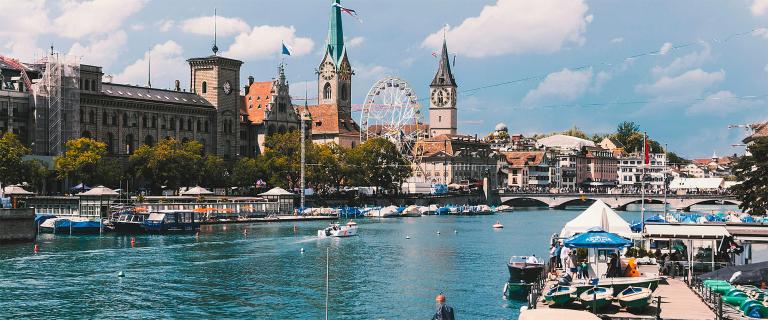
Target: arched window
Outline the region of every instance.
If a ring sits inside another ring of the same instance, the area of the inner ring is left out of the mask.
[[[348,87],[346,83],[343,83],[340,88],[341,100],[346,101],[350,98],[349,97]]]
[[[207,83],[208,82],[204,81],[202,83],[202,92],[203,94],[207,93]]]
[[[108,115],[106,111],[103,111],[102,116],[102,124],[104,125],[108,125],[108,119],[109,121]]]
[[[92,138],[91,132],[86,130],[82,132],[81,137],[86,138]]]
[[[147,135],[144,140],[144,144],[151,146],[155,145],[154,144],[154,139],[152,135]]]
[[[110,154],[114,154],[114,135],[110,132],[109,131],[106,135],[107,152]]]
[[[207,119],[204,124],[204,130],[207,134],[209,131],[209,122]]]
[[[330,99],[331,97],[331,85],[330,83],[326,83],[323,90],[323,95],[324,99]]]
[[[95,112],[92,110],[90,110],[88,114],[88,122],[92,124],[95,124],[96,122]]]
[[[192,131],[193,129],[192,119],[191,118],[187,120],[187,129],[188,131]]]
[[[125,136],[126,153],[128,154],[132,154],[134,150],[134,138],[132,134],[129,134]]]

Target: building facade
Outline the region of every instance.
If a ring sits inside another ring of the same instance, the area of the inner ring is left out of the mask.
[[[430,104],[429,111],[430,136],[449,135],[456,135],[458,126],[457,115],[456,95],[457,85],[450,67],[446,41],[444,38],[439,62],[438,69],[429,87]]]

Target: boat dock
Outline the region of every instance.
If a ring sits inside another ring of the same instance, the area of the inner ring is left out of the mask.
[[[295,216],[291,215],[289,216],[276,216],[260,218],[252,218],[230,219],[223,219],[211,221],[206,221],[200,222],[201,225],[224,224],[247,223],[279,222],[313,221],[324,220],[338,220],[342,218],[335,216]]]
[[[631,313],[621,308],[615,303],[601,310],[599,314],[603,319],[622,320],[649,319],[680,320],[691,320],[714,319],[716,318],[715,314],[710,309],[682,280],[676,279],[668,279],[664,282],[659,282],[658,288],[653,292],[653,302],[641,313]],[[544,303],[541,299],[537,299],[536,309],[549,308],[549,305]],[[555,285],[556,281],[549,281],[543,291],[544,293],[551,287]],[[582,309],[579,302],[572,302],[573,308]],[[658,297],[661,297],[661,308],[660,313],[657,307]]]

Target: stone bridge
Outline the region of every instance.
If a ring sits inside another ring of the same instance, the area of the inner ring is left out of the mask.
[[[499,195],[501,202],[506,205],[515,206],[515,204],[537,202],[552,208],[563,208],[570,205],[585,205],[592,201],[598,200],[602,201],[615,210],[626,210],[627,206],[631,204],[640,204],[642,199],[640,195],[632,194],[613,194],[573,193],[556,194],[552,193],[515,193],[501,192]],[[674,195],[668,194],[666,199],[669,208],[690,211],[691,206],[702,204],[723,204],[738,205],[742,203],[733,196],[725,195]],[[648,194],[645,198],[645,202],[651,204],[664,204],[664,195],[654,194]]]

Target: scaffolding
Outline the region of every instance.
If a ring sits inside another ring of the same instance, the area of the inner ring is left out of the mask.
[[[49,56],[42,59],[38,62],[43,70],[42,79],[34,84],[35,88],[34,93],[36,137],[36,148],[39,152],[54,156],[63,154],[65,145],[68,140],[79,138],[80,120],[78,114],[80,107],[80,65],[76,57],[60,57],[58,53],[51,52]]]

